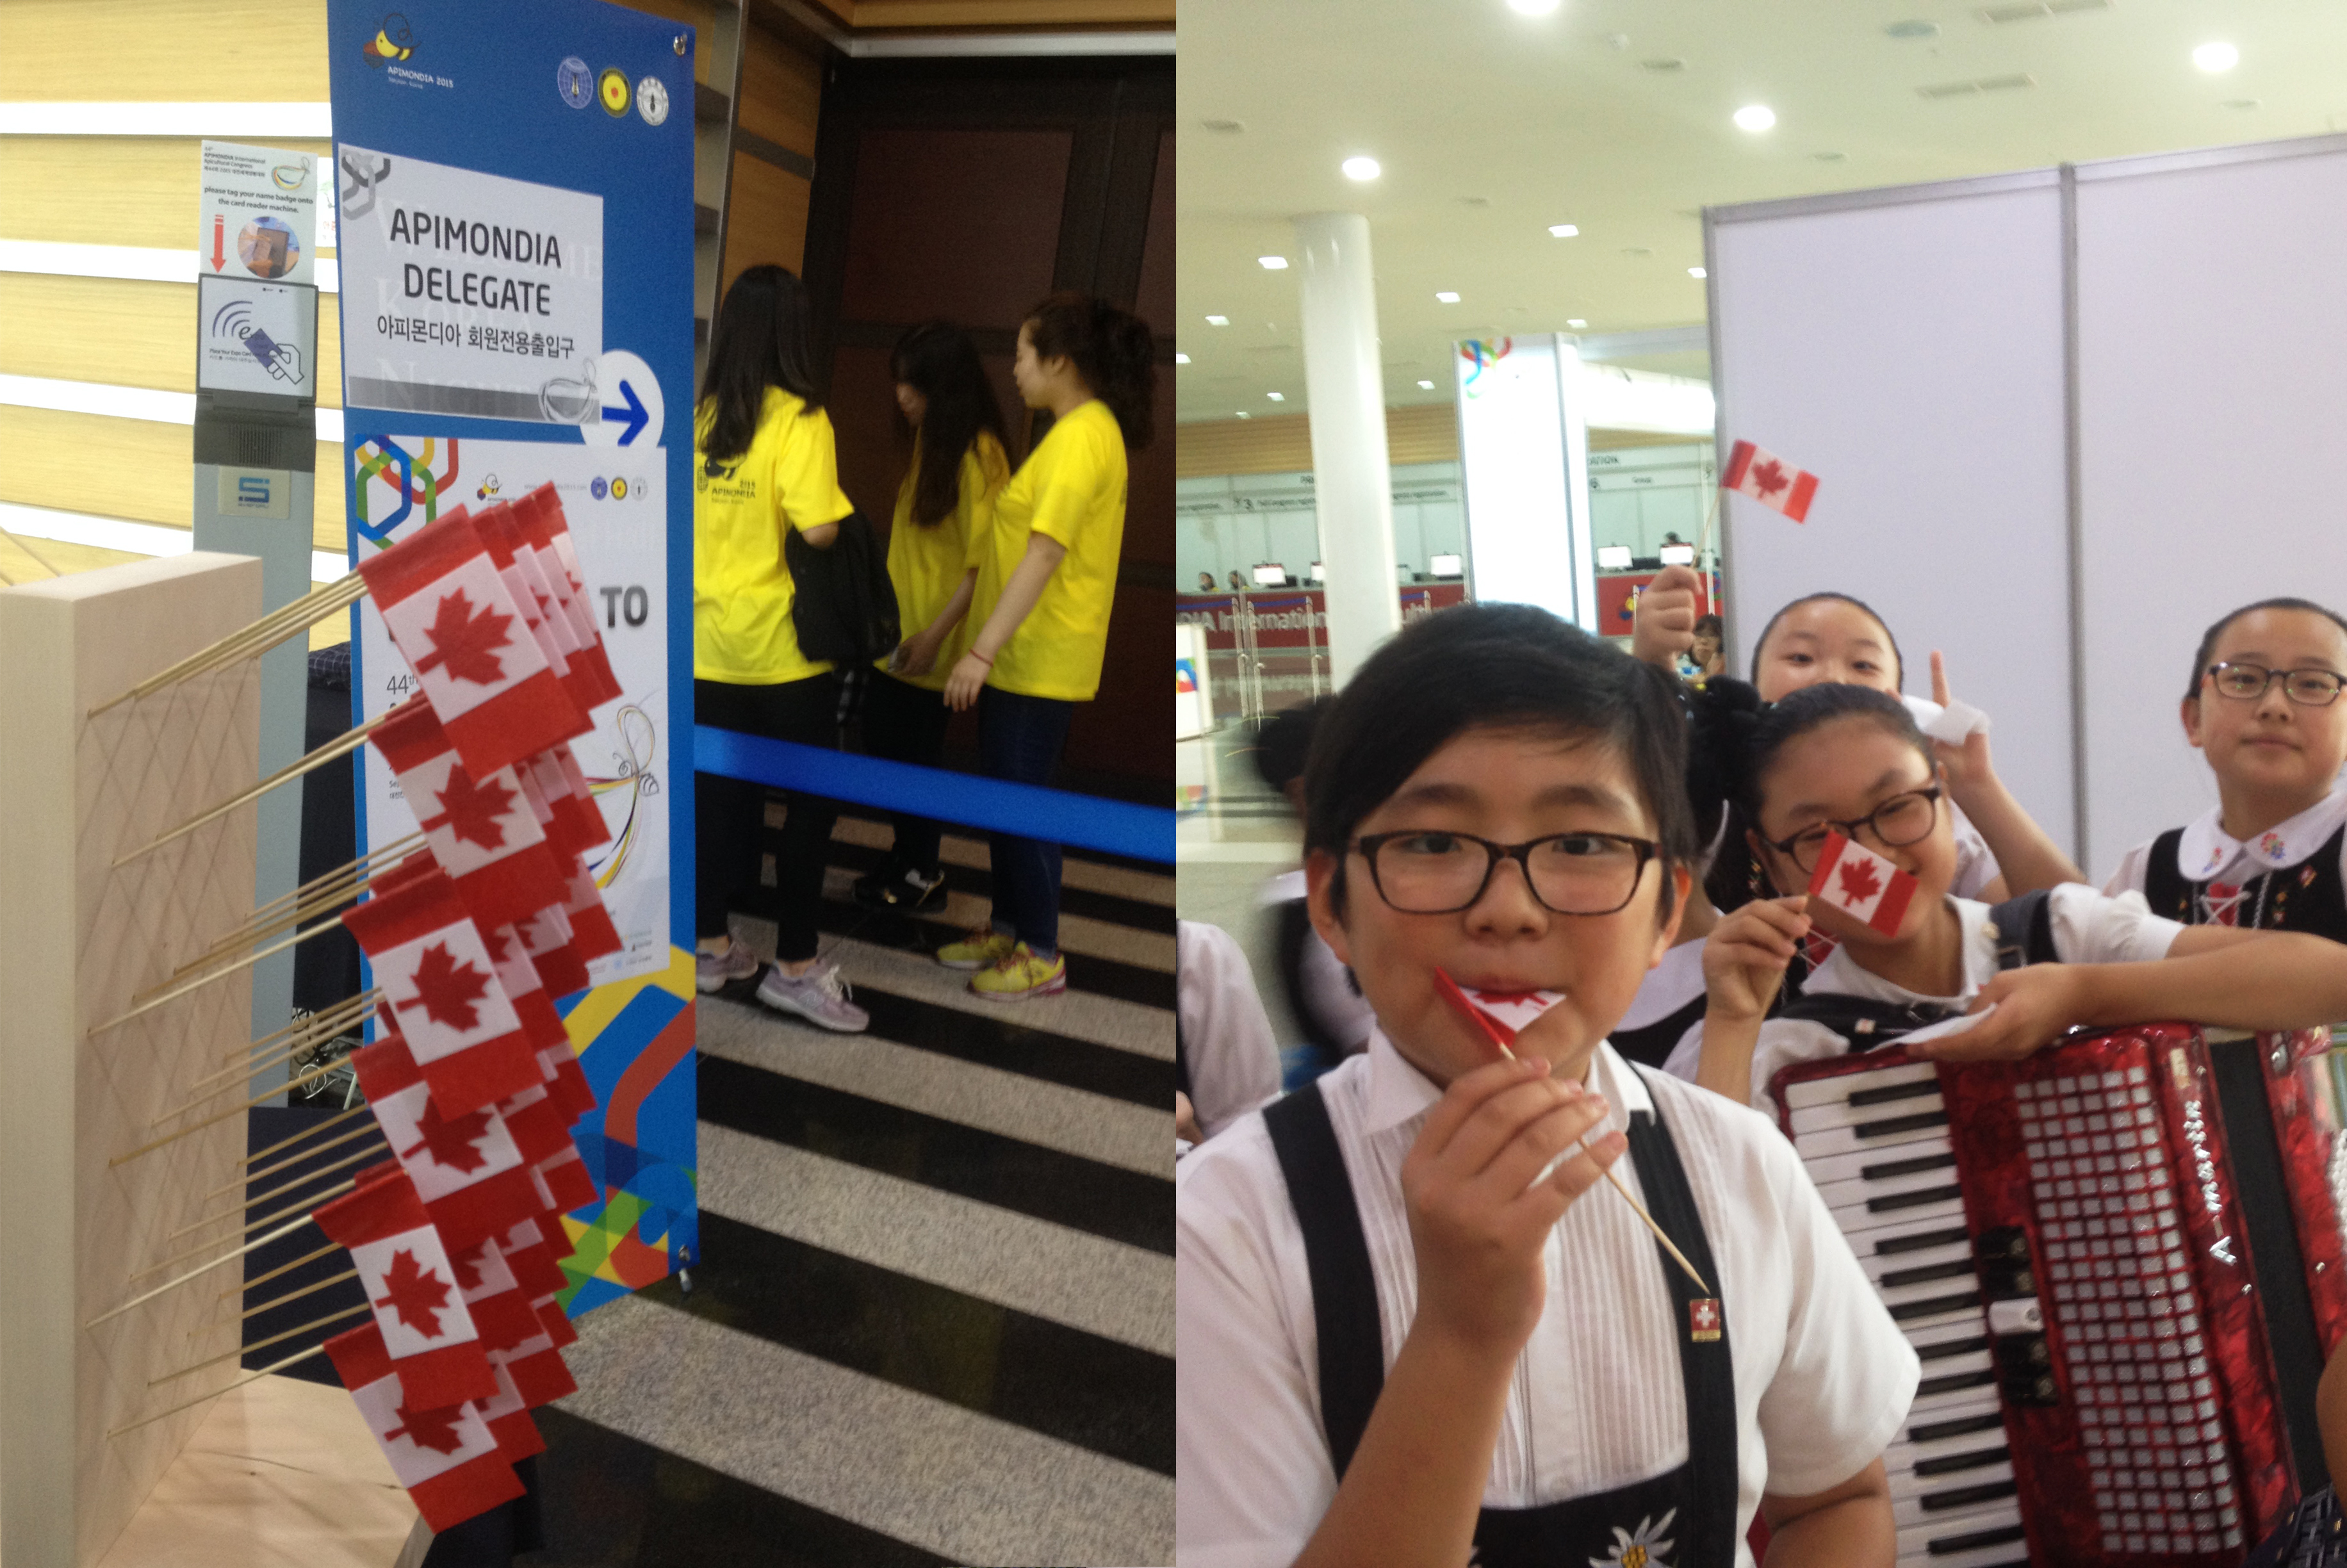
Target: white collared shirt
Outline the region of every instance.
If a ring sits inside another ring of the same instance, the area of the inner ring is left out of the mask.
[[[2147,962],[2164,958],[2183,926],[2150,914],[2139,892],[2111,897],[2081,884],[2063,884],[2049,891],[2047,910],[2056,960],[2067,963]],[[1948,901],[1956,913],[1963,935],[1962,984],[1956,996],[1932,997],[1907,990],[1860,968],[1846,945],[1836,948],[1804,981],[1802,995],[1843,995],[1901,1005],[1927,1004],[1961,1011],[1999,969],[1997,936],[1986,905],[1951,895]],[[1799,1062],[1844,1053],[1844,1039],[1822,1022],[1778,1018],[1763,1022],[1753,1056],[1751,1105],[1766,1106],[1768,1086],[1778,1071]],[[1692,1081],[1699,1066],[1703,1032],[1700,1023],[1685,1037],[1665,1063],[1666,1071]]]
[[[1918,1378],[1918,1360],[1881,1305],[1788,1143],[1758,1113],[1675,1081],[1645,1079],[1605,1045],[1594,1054],[1589,1083],[1607,1097],[1612,1128],[1659,1102],[1688,1177],[1717,1271],[1735,1371],[1739,1480],[1737,1564],[1749,1566],[1742,1537],[1763,1493],[1805,1496],[1841,1483],[1879,1456],[1906,1415]],[[1287,1568],[1332,1502],[1337,1484],[1319,1412],[1317,1328],[1303,1237],[1262,1117],[1251,1116],[1184,1162],[1177,1173],[1177,1556],[1184,1568]],[[1600,1183],[1568,1209],[1546,1245],[1547,1307],[1518,1362],[1482,1501],[1513,1510],[1608,1491],[1676,1469],[1689,1454],[1676,1310],[1653,1238],[1620,1195]],[[1418,1280],[1399,1171],[1440,1092],[1379,1033],[1319,1083],[1354,1186],[1376,1284],[1389,1368],[1414,1319]],[[1634,1163],[1624,1156],[1613,1168],[1633,1193],[1641,1192]]]
[[[1228,933],[1211,924],[1177,920],[1176,941],[1177,1017],[1193,1109],[1202,1133],[1209,1138],[1278,1095],[1282,1070],[1277,1045],[1243,949]]]
[[[2220,825],[2221,806],[2214,806],[2182,830],[2177,847],[2176,871],[2189,882],[2217,882],[2236,887],[2268,872],[2297,866],[2317,852],[2347,820],[2347,789],[2333,788],[2321,801],[2246,843],[2229,836]],[[2127,853],[2105,887],[2106,893],[2144,892],[2154,840],[2137,845]],[[2342,877],[2347,877],[2347,845],[2342,845]]]

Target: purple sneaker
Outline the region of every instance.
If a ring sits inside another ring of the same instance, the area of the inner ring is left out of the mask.
[[[757,1000],[779,1011],[795,1013],[822,1027],[839,1032],[861,1032],[868,1028],[869,1015],[849,1000],[849,986],[835,964],[822,964],[798,978],[788,977],[779,967],[770,968],[761,980],[756,992]]]
[[[761,962],[744,943],[735,939],[723,957],[696,952],[696,989],[702,993],[716,993],[729,984],[755,976]]]

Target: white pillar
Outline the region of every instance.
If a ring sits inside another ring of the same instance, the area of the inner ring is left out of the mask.
[[[1590,538],[1585,410],[1586,385],[1574,340],[1546,333],[1460,345],[1469,370],[1460,376],[1458,397],[1471,586],[1477,601],[1535,604],[1594,632],[1597,629]]]
[[[1383,386],[1367,219],[1356,214],[1321,213],[1294,220],[1301,252],[1300,286],[1303,344],[1315,476],[1316,509],[1326,578],[1327,635],[1334,683],[1340,688],[1382,641],[1399,629],[1399,614]]]

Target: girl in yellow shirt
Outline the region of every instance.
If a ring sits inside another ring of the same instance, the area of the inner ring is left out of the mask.
[[[891,354],[897,405],[916,436],[914,460],[900,487],[888,541],[887,570],[895,589],[904,641],[880,665],[866,692],[863,739],[871,754],[934,767],[940,764],[949,713],[941,694],[972,633],[968,613],[997,495],[1010,476],[999,403],[973,343],[963,330],[940,321],[910,328]],[[897,813],[892,853],[880,867],[856,883],[856,897],[868,907],[908,913],[942,905],[947,896],[939,860],[940,825],[932,820]]]
[[[978,564],[973,616],[980,627],[945,684],[946,704],[957,711],[979,704],[982,770],[991,776],[1045,785],[1056,768],[1077,702],[1090,701],[1098,689],[1119,564],[1127,489],[1126,448],[1144,446],[1150,438],[1155,373],[1151,329],[1134,315],[1089,296],[1061,292],[1038,305],[1020,327],[1013,374],[1026,405],[1052,414],[1053,425],[997,497],[990,539]],[[999,832],[990,835],[993,900],[990,926],[939,950],[941,963],[977,971],[971,989],[990,999],[1020,999],[1065,989],[1065,965],[1056,948],[1061,856],[1058,845]]]
[[[836,746],[838,681],[830,664],[804,657],[790,617],[794,584],[784,559],[784,539],[794,528],[815,548],[830,548],[853,506],[837,483],[833,430],[818,399],[809,367],[808,301],[799,279],[778,266],[748,268],[729,289],[715,323],[695,425],[694,719],[700,724],[826,747]],[[756,784],[696,773],[698,988],[712,992],[758,972],[758,960],[729,935],[728,914],[739,905],[775,919],[776,961],[756,988],[759,1000],[835,1030],[861,1031],[869,1017],[852,1003],[835,965],[819,965],[817,920],[826,851],[837,809],[828,801],[793,794],[771,897],[759,885],[760,848],[766,790]]]

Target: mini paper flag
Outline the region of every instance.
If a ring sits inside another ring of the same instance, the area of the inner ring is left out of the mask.
[[[507,588],[544,658],[583,716],[592,704],[579,701],[580,692],[570,673],[565,643],[575,639],[567,624],[560,636],[548,620],[552,599],[522,564],[522,555],[535,556],[511,518],[511,507],[502,501],[476,515],[475,524]]]
[[[1521,1031],[1565,998],[1567,992],[1542,990],[1507,992],[1472,989],[1460,985],[1439,968],[1435,971],[1438,991],[1453,1009],[1481,1028],[1493,1044],[1506,1053]]]
[[[479,928],[497,974],[533,1049],[540,1052],[558,1046],[567,1056],[569,1052],[568,1031],[516,927],[511,925]]]
[[[585,580],[556,488],[550,481],[526,495],[515,507],[522,526],[539,553],[545,575],[565,604],[581,644],[581,657],[600,693],[595,706],[621,695],[587,595]]]
[[[586,989],[590,982],[585,959],[579,957],[572,941],[568,917],[559,904],[546,908],[518,927],[525,948],[548,995],[558,999]]]
[[[405,1402],[413,1409],[437,1409],[495,1395],[496,1381],[472,1320],[456,1290],[456,1276],[441,1238],[407,1178],[395,1169],[360,1182],[355,1191],[318,1207],[313,1217],[329,1238],[348,1249],[381,1333],[381,1343],[401,1383]]]
[[[548,1092],[568,1129],[597,1106],[594,1092],[576,1056],[567,1044],[544,1048],[539,1052],[541,1070],[548,1084]]]
[[[497,1360],[492,1351],[491,1364],[498,1389],[492,1398],[477,1406],[497,1443],[501,1456],[509,1465],[546,1451],[547,1445],[528,1412],[531,1408],[518,1386],[509,1368]]]
[[[487,948],[451,882],[436,871],[375,894],[341,917],[374,965],[375,984],[382,989],[442,1115],[454,1117],[492,1103],[540,1081],[535,1053],[496,975]]]
[[[523,1496],[525,1491],[477,1406],[466,1402],[444,1409],[416,1405],[408,1399],[375,1325],[366,1324],[327,1341],[325,1348],[393,1468],[396,1479],[415,1501],[428,1527],[438,1534],[501,1503]]]
[[[569,896],[563,906],[571,928],[571,940],[581,960],[589,961],[624,950],[624,946],[602,900],[600,889],[583,860],[574,856],[567,869]]]
[[[498,1242],[506,1262],[516,1276],[522,1289],[534,1304],[568,1287],[569,1280],[562,1271],[555,1247],[546,1237],[544,1226],[535,1218],[517,1223]]]
[[[469,913],[484,929],[508,924],[569,896],[562,871],[511,766],[477,777],[466,769],[435,716],[429,702],[419,693],[396,708],[370,738],[395,774],[441,869],[455,882]]]
[[[610,832],[575,760],[569,758],[569,748],[565,744],[530,758],[531,774],[555,821],[548,838],[565,852],[581,856],[610,842]]]
[[[1720,478],[1721,487],[1744,494],[1777,510],[1797,523],[1804,521],[1818,486],[1818,476],[1796,467],[1748,441],[1737,441],[1732,447],[1728,463]]]
[[[497,1108],[524,1160],[531,1163],[542,1163],[574,1147],[568,1132],[570,1124],[547,1090],[541,1087],[523,1091],[502,1103]]]
[[[554,1345],[559,1348],[575,1342],[579,1337],[566,1312],[553,1295],[533,1299],[533,1307],[538,1315]]]
[[[466,1284],[466,1300],[476,1319],[492,1365],[509,1377],[525,1406],[533,1409],[576,1391],[576,1384],[538,1314],[493,1240],[456,1261],[460,1282]]]
[[[486,546],[461,506],[394,547],[358,563],[381,617],[466,766],[478,777],[589,729],[528,633]]]
[[[536,1166],[559,1212],[569,1214],[599,1203],[601,1194],[575,1147],[566,1135],[563,1150]]]
[[[353,1054],[353,1069],[389,1144],[448,1249],[462,1251],[506,1232],[518,1221],[542,1212],[538,1192],[528,1167],[547,1154],[526,1148],[497,1107],[486,1107],[452,1117],[442,1116],[404,1040],[395,1033]]]
[[[1837,831],[1829,833],[1808,890],[1810,895],[1889,937],[1898,934],[1906,908],[1918,886],[1914,877],[1881,856],[1857,845]]]

